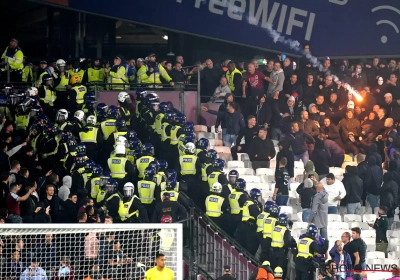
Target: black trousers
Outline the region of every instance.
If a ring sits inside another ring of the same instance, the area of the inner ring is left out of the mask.
[[[10,71],[10,81],[13,85],[14,83],[14,87],[23,87],[17,83],[22,83],[22,70],[14,70]]]
[[[247,153],[247,149],[246,145],[240,145],[241,149],[240,151],[237,150],[237,146],[232,147],[231,150],[232,159],[234,160],[238,160],[238,157],[237,153]]]

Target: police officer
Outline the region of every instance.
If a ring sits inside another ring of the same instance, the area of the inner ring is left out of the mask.
[[[101,123],[101,127],[100,125],[103,134],[104,140],[107,140],[111,134],[113,134],[116,130],[116,122],[118,115],[118,109],[117,107],[112,105],[112,106],[109,107],[107,111],[107,115],[106,120]]]
[[[172,127],[170,131],[170,148],[172,148],[168,155],[166,159],[171,161],[168,163],[172,166],[176,166],[178,164],[179,160],[179,154],[177,144],[178,146],[179,138],[180,136],[185,134],[183,128],[181,127],[185,124],[186,120],[186,116],[182,113],[178,113],[177,115],[176,113],[175,123]]]
[[[174,186],[174,191],[178,192],[183,191],[183,192],[187,192],[187,185],[185,181],[178,182],[177,179],[177,174],[175,170],[174,169],[170,169],[166,171],[166,182],[162,182],[160,186],[161,191],[162,191],[166,190],[168,181],[175,181],[176,183]]]
[[[65,109],[61,109],[57,112],[55,121],[56,121],[55,125],[56,125],[59,131],[71,131],[72,133],[72,128],[73,124],[67,120],[69,115],[67,110]]]
[[[105,68],[104,71],[108,75],[110,79],[109,82],[112,83],[111,88],[111,89],[116,90],[124,90],[125,88],[126,87],[122,84],[128,84],[129,82],[126,73],[126,68],[122,65],[122,61],[123,57],[119,55],[117,55],[114,59],[114,65],[110,68]]]
[[[22,82],[25,83],[32,83],[34,80],[32,69],[33,67],[33,63],[29,62],[30,63],[26,63],[25,59],[27,58],[25,56],[24,58],[24,67],[22,71]]]
[[[58,149],[59,143],[59,138],[55,136],[58,134],[57,130],[53,124],[48,124],[45,131],[45,137],[40,144],[41,163],[42,171],[46,172],[54,168],[55,164],[55,160]]]
[[[152,245],[154,245],[152,248],[152,254],[154,257],[157,253],[164,252],[162,253],[169,252],[174,244],[175,236],[175,229],[164,228],[162,229],[156,233],[154,237],[152,237]],[[165,224],[167,223],[171,223],[173,222],[173,218],[169,215],[164,215],[161,219],[161,223]]]
[[[139,139],[135,137],[136,138],[130,139],[128,140],[127,157],[128,159],[134,166],[136,169],[136,160],[139,155],[140,157],[142,146],[142,144]]]
[[[118,119],[115,124],[116,126],[116,130],[107,140],[106,145],[107,149],[107,153],[112,150],[115,146],[116,138],[119,136],[126,136],[128,129],[127,131],[127,126],[126,121],[122,118],[118,118]]]
[[[306,236],[298,241],[297,248],[297,253],[295,261],[296,280],[306,280],[310,279],[310,274],[314,273],[313,258],[315,253],[321,254],[325,254],[327,251],[329,246],[329,242],[326,238],[322,246],[318,245],[315,239],[318,232],[318,228],[314,224],[310,224],[307,229]]]
[[[260,212],[261,194],[261,190],[254,188],[250,192],[250,199],[245,202],[242,209],[242,221],[239,225],[235,234],[235,240],[242,246],[251,254],[254,255],[257,251],[259,244],[257,239],[256,228],[257,230],[256,220],[261,211]]]
[[[111,177],[111,173],[106,171],[104,171],[102,175],[100,177],[100,183],[99,181],[100,188],[99,192],[98,192],[96,197],[95,204],[96,207],[100,207],[104,205],[104,200],[106,196],[107,192],[107,190],[106,186],[109,181]]]
[[[74,138],[70,138],[67,142],[68,151],[62,158],[59,154],[57,158],[60,158],[59,162],[60,164],[58,169],[56,170],[61,170],[61,172],[58,176],[63,177],[66,175],[71,175],[71,170],[73,165],[75,161],[75,158],[77,154],[76,149],[77,143],[75,139]]]
[[[86,126],[84,130],[84,131],[79,132],[79,136],[81,143],[84,143],[86,147],[88,157],[97,163],[98,159],[98,154],[100,150],[100,149],[103,145],[103,136],[101,130],[98,128],[96,126],[97,121],[95,116],[92,115],[87,117],[86,122]]]
[[[241,91],[242,87],[242,74],[236,67],[235,63],[232,61],[228,63],[228,70],[226,73],[226,77],[228,85],[230,89],[233,94],[234,95],[238,94]]]
[[[26,132],[31,122],[31,116],[32,100],[30,97],[26,98],[25,98],[23,102],[17,105],[15,120],[16,128],[17,133],[24,132]]]
[[[260,245],[261,245],[261,250],[260,261],[262,261],[269,260],[270,256],[271,243],[272,239],[272,234],[274,230],[279,214],[280,210],[279,206],[275,205],[270,206],[269,216],[264,220],[263,237],[263,238]]]
[[[155,171],[153,167],[148,166],[145,170],[143,180],[138,181],[138,194],[140,199],[142,203],[145,207],[149,216],[150,217],[154,216],[153,215],[155,204],[156,192]]]
[[[163,88],[160,78],[160,74],[173,88],[174,83],[168,73],[161,64],[156,62],[156,55],[152,52],[148,57],[148,59],[145,64],[144,64],[139,68],[137,73],[138,83],[145,84],[149,87],[154,88]]]
[[[236,182],[236,187],[229,196],[230,214],[231,219],[230,220],[229,228],[227,232],[229,234],[233,237],[236,230],[238,226],[242,219],[242,208],[247,200],[249,199],[249,197],[246,191],[246,182],[243,178],[238,178]],[[257,218],[257,222],[258,224],[258,220]]]
[[[149,143],[144,143],[146,144],[143,144],[141,155],[136,161],[136,165],[138,172],[138,177],[139,179],[143,179],[145,174],[144,174],[146,169],[152,161],[156,160],[154,157],[154,149],[153,145]]]
[[[98,124],[100,125],[102,121],[106,120],[108,108],[107,104],[103,103],[100,103],[96,105],[96,115],[98,120]],[[105,118],[101,120],[99,118],[101,116]]]
[[[74,74],[77,74],[80,78],[81,83],[83,84],[87,84],[88,80],[88,77],[85,70],[81,69],[80,61],[79,59],[75,59],[72,66],[72,69],[69,69],[68,72],[71,78]]]
[[[70,149],[69,141],[72,141],[74,148],[76,145],[76,141],[74,137],[71,133],[72,132],[66,131],[68,132],[63,132],[58,136],[60,140],[59,139],[59,144],[55,158],[55,167],[52,171],[57,174],[62,178],[67,174],[64,166],[66,158],[67,158],[69,153]]]
[[[200,194],[202,199],[208,196],[210,189],[208,182],[208,177],[214,170],[213,163],[217,158],[218,156],[216,151],[212,149],[210,149],[206,154],[206,162],[202,164],[201,178],[202,180],[200,186],[201,192]]]
[[[68,100],[68,96],[67,92],[70,78],[70,74],[69,73],[66,69],[66,62],[62,59],[58,59],[56,62],[56,69],[55,69],[59,78],[59,81],[55,87],[57,99],[56,102],[56,108],[62,108],[67,104]]]
[[[210,218],[214,222],[222,229],[226,232],[227,222],[229,221],[230,213],[229,201],[222,196],[222,186],[219,182],[215,182],[211,189],[211,195],[208,196],[205,201],[206,212],[206,216]]]
[[[189,207],[190,205],[189,201],[184,196],[180,196],[179,189],[179,184],[176,179],[175,177],[169,177],[165,183],[165,188],[161,189],[160,200],[156,200],[157,203],[162,202],[163,197],[166,192],[168,192],[170,196],[170,201],[177,201],[182,205],[186,207]]]
[[[284,273],[282,268],[278,266],[274,269],[274,276],[275,276],[274,280],[281,280],[285,279],[284,277]]]
[[[138,197],[134,194],[135,192],[133,183],[127,182],[124,186],[123,191],[124,195],[122,203],[120,205],[118,213],[122,222],[129,223],[136,223],[141,221],[145,223],[149,222],[148,215],[146,209],[143,205]]]
[[[119,115],[126,121],[126,125],[129,127],[131,126],[131,122],[132,116],[130,111],[130,107],[132,103],[132,101],[129,94],[126,92],[120,92],[118,95],[118,103]]]
[[[96,98],[94,94],[89,92],[87,92],[84,97],[84,104],[82,108],[82,111],[84,111],[86,115],[93,115],[97,117],[97,113],[94,107],[94,105],[96,102]]]
[[[135,125],[134,128],[135,129],[139,132],[139,135],[141,135],[144,129],[141,118],[141,112],[145,102],[144,101],[147,93],[143,88],[139,88],[136,90],[135,97],[136,105],[135,108],[135,121],[133,124]]]
[[[283,278],[286,278],[288,260],[287,256],[288,254],[288,250],[292,248],[296,248],[296,242],[291,235],[290,231],[288,228],[289,217],[285,214],[280,214],[276,223],[276,225],[273,231],[272,236],[270,256],[271,268],[274,269],[277,267],[281,267],[283,270]]]
[[[228,174],[228,180],[230,185],[232,189],[233,190],[236,186],[237,179],[239,178],[239,173],[238,171],[233,169],[234,170],[230,170]]]
[[[162,152],[161,153],[161,157],[167,160],[168,162],[168,150],[170,146],[170,141],[169,137],[171,133],[171,130],[175,121],[176,115],[176,113],[172,111],[168,110],[165,114],[165,115],[162,121],[161,142],[160,144]]]
[[[160,191],[161,191],[160,186],[161,188],[161,183],[165,181],[165,177],[161,174],[159,172],[160,167],[158,162],[159,161],[155,160],[148,165],[154,168],[156,174],[155,176],[156,188]]]
[[[143,120],[143,123],[147,129],[143,131],[144,136],[143,134],[144,139],[148,139],[152,144],[157,143],[158,135],[154,130],[155,118],[159,111],[159,103],[160,105],[159,96],[155,93],[148,93],[145,98],[145,100],[146,104],[141,113],[141,116]]]
[[[50,119],[54,119],[54,103],[56,100],[56,96],[54,86],[54,81],[52,76],[46,73],[47,74],[43,75],[41,85],[38,89],[38,95],[40,99],[40,104],[42,107],[44,112]]]
[[[22,70],[24,66],[23,63],[23,57],[24,57],[23,53],[21,49],[18,45],[18,41],[16,38],[12,38],[9,45],[5,50],[2,55],[1,59],[9,65],[10,69],[10,80],[15,83],[21,83],[22,81]]]
[[[96,58],[92,63],[91,68],[90,66],[87,70],[87,74],[88,82],[91,84],[98,84],[95,86],[92,85],[88,88],[92,91],[96,90],[94,89],[100,90],[104,90],[105,75],[104,68],[101,67],[100,59]]]
[[[159,105],[159,113],[156,115],[154,125],[154,129],[155,133],[157,133],[161,140],[162,132],[162,125],[164,117],[168,110],[168,104],[165,102],[161,102]]]
[[[116,180],[118,184],[123,186],[127,182],[132,182],[135,178],[135,170],[133,165],[126,157],[126,148],[122,145],[118,145],[115,149],[115,156],[111,156],[107,161],[108,167],[111,173],[112,178]]]
[[[190,198],[196,201],[199,206],[201,202],[199,199],[199,184],[201,180],[201,164],[198,158],[195,154],[196,151],[194,143],[187,143],[185,147],[185,155],[179,157],[179,164],[176,169],[178,174],[178,180],[181,179],[183,180],[190,186],[188,190],[188,194]]]
[[[122,221],[120,219],[119,212],[121,201],[121,196],[117,190],[118,190],[118,185],[117,181],[113,179],[109,179],[107,184],[106,185],[106,189],[107,189],[104,200],[104,205],[108,214],[109,215],[113,218],[114,222],[118,222]]]
[[[84,178],[86,178],[87,177],[82,175],[85,171],[85,167],[86,159],[80,152],[75,158],[75,162],[73,168],[72,172],[71,170],[73,184],[72,184],[71,188],[71,192],[73,192],[77,193],[79,189],[84,188],[86,187],[86,183]],[[79,144],[78,144],[76,149],[81,150],[77,148]]]
[[[209,174],[208,178],[208,182],[210,189],[215,182],[219,182],[223,187],[223,191],[222,193],[224,197],[228,198],[232,190],[228,181],[225,174],[224,175],[223,170],[225,165],[225,161],[221,159],[217,158],[213,163],[213,171]]]
[[[79,132],[84,128],[85,124],[85,118],[86,120],[85,113],[81,110],[75,111],[72,123],[72,128],[71,130],[73,135],[77,138],[79,138]]]
[[[92,175],[86,184],[86,188],[90,196],[95,201],[101,189],[101,177],[103,174],[103,168],[98,164],[96,164],[93,166]]]
[[[209,140],[205,138],[201,138],[197,141],[196,146],[196,154],[200,159],[201,163],[205,163],[208,162],[206,155],[207,155],[207,151],[209,146]]]
[[[276,204],[272,201],[266,201],[264,205],[263,211],[258,215],[257,220],[257,236],[260,244],[262,243],[263,239],[263,233],[264,225],[266,218],[268,218],[270,212],[270,208]]]
[[[181,205],[178,201],[174,201],[170,200],[170,194],[169,192],[165,192],[162,198],[162,202],[156,205],[154,213],[152,217],[152,223],[157,223],[161,222],[162,218],[164,215],[168,215],[172,217],[172,222],[178,222],[182,220],[186,219],[186,214],[187,212],[183,205]]]
[[[78,110],[82,110],[82,109],[84,105],[84,97],[87,92],[87,87],[82,84],[82,80],[80,76],[77,74],[73,74],[70,79],[71,89],[69,89],[68,94],[69,108],[71,112],[74,112]]]
[[[196,138],[194,134],[193,133],[191,134],[185,134],[180,136],[179,139],[177,147],[178,147],[179,156],[181,156],[185,155],[185,153],[186,147],[185,147],[187,143],[194,143],[195,145],[196,139]]]

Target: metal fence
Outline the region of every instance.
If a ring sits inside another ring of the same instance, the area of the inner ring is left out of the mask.
[[[190,279],[205,279],[203,280],[215,279],[222,275],[224,265],[230,265],[234,276],[238,280],[247,280],[251,274],[259,264],[250,254],[226,233],[222,230],[212,221],[196,206],[191,206],[188,211],[189,218],[185,223],[184,228],[186,228],[184,236],[185,236],[184,244],[187,248],[184,251],[185,260],[188,262]]]

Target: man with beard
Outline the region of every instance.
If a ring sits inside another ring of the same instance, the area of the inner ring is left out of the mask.
[[[89,67],[87,71],[88,78],[88,82],[91,83],[104,83],[105,75],[104,69],[101,66],[99,57],[92,62],[92,67]],[[104,87],[103,85],[99,85],[98,87],[97,85],[97,89],[104,89]],[[90,86],[89,88],[91,92],[92,91],[94,90],[94,86]]]
[[[1,59],[10,66],[10,80],[14,83],[21,83],[22,81],[22,69],[24,68],[23,61],[23,55],[22,51],[18,45],[18,40],[14,38],[12,38],[9,45],[6,49],[2,55]]]

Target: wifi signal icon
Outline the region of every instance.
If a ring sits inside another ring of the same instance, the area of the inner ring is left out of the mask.
[[[378,6],[372,9],[372,12],[375,12],[379,10],[390,10],[395,12],[399,14],[400,16],[400,10],[394,7],[385,5],[381,5],[383,6]],[[376,25],[387,24],[393,27],[397,34],[398,33],[399,35],[399,29],[396,25],[396,24],[391,21],[387,20],[381,20],[377,22]],[[381,38],[381,42],[384,44],[387,43],[388,39],[387,36],[383,35]]]

